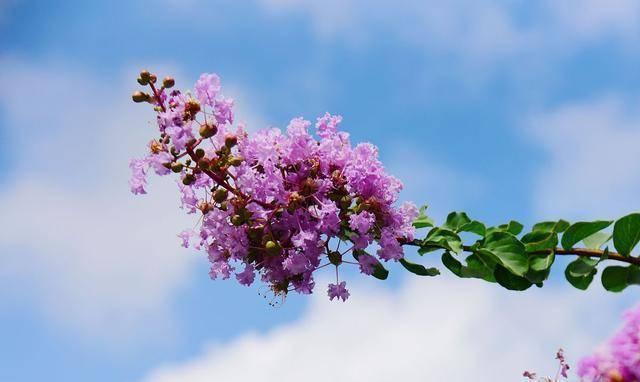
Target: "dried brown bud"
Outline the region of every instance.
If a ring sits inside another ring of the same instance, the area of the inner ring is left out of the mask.
[[[237,143],[237,136],[233,135],[227,135],[225,138],[225,146],[229,148],[230,148],[234,147]]]
[[[142,70],[139,77],[143,80],[148,82],[150,80],[151,76],[150,72],[146,70]]]
[[[328,258],[331,264],[338,266],[341,264],[342,264],[342,255],[337,251],[332,251],[328,253]]]
[[[135,91],[132,96],[132,100],[137,103],[139,103],[147,101],[150,99],[150,95],[146,93],[144,93],[140,91]]]
[[[171,170],[175,173],[180,173],[183,169],[183,164],[178,162],[176,162],[171,165]]]
[[[183,179],[182,181],[184,185],[191,185],[194,181],[195,183],[195,176],[192,174],[186,174]]]
[[[175,80],[171,77],[165,77],[163,80],[163,87],[166,88],[172,88],[175,84]]]
[[[317,184],[316,183],[313,179],[309,178],[307,178],[302,184],[300,188],[300,193],[305,196],[309,196],[316,192],[318,188]]]
[[[209,123],[205,123],[207,124],[202,125],[199,130],[200,136],[204,138],[209,138],[214,136],[217,132],[217,126]]]

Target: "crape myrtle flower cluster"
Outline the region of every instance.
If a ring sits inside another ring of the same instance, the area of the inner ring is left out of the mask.
[[[419,211],[413,204],[394,205],[403,186],[399,180],[387,174],[378,158],[377,148],[368,142],[352,146],[347,133],[338,129],[343,118],[326,113],[315,122],[315,136],[310,133],[311,122],[300,118],[292,119],[285,132],[273,127],[249,134],[241,123],[234,127],[233,100],[222,96],[219,76],[202,73],[191,93],[172,89],[176,81],[168,77],[159,84],[156,76],[143,70],[137,82],[150,88],[150,93],[139,91],[133,94],[133,101],[151,103],[157,114],[158,136],[149,143],[146,157],[131,160],[131,191],[135,194],[146,194],[147,174],[152,171],[161,176],[177,175],[182,207],[188,214],[199,214],[197,229],[183,231],[179,235],[185,248],[191,246],[206,251],[211,265],[211,279],[235,277],[240,284],[251,285],[257,276],[278,296],[293,291],[309,295],[314,287],[314,272],[326,266],[335,267],[335,282],[328,285],[328,297],[345,301],[349,296],[345,281],[340,281],[338,269],[344,264],[354,264],[366,275],[374,275],[383,268],[380,262],[403,259],[402,240],[413,240],[414,230],[412,223]],[[367,248],[377,243],[377,252],[368,253]],[[344,258],[349,252],[353,255],[353,262]]]
[[[606,344],[604,348],[590,356],[583,358],[578,365],[578,374],[584,382],[633,382],[640,381],[640,305],[639,305],[625,312],[623,325]]]

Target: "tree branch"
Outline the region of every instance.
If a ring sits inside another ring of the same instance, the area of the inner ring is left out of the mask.
[[[604,254],[604,250],[598,250],[583,248],[572,248],[568,250],[558,247],[553,250],[556,255],[576,256],[594,258],[602,258]],[[607,259],[613,260],[630,264],[640,266],[640,258],[636,257],[627,257],[615,252],[609,252]],[[538,251],[526,252],[530,255],[541,255],[550,254],[550,250],[540,250]],[[416,239],[412,241],[404,242],[401,244],[421,247],[421,241]],[[463,246],[463,251],[474,253],[472,246]]]

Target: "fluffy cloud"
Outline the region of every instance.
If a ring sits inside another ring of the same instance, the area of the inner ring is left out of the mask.
[[[621,40],[636,41],[640,24],[640,3],[633,0],[616,0],[604,2],[596,0],[582,1],[578,0],[560,2],[551,0],[540,2],[509,1],[505,2],[457,0],[445,2],[431,1],[410,1],[398,6],[391,6],[388,2],[357,0],[346,1],[334,0],[319,2],[299,0],[259,0],[263,7],[270,13],[276,15],[296,13],[307,18],[320,38],[361,43],[378,41],[370,34],[375,31],[398,37],[406,42],[428,48],[460,55],[479,61],[501,59],[526,53],[533,54],[532,58],[539,57],[542,52],[560,54],[569,49],[605,36]]]
[[[639,209],[640,179],[637,150],[640,145],[640,115],[637,101],[631,102],[615,97],[609,97],[582,103],[569,104],[547,112],[543,112],[531,118],[527,125],[528,136],[543,149],[545,157],[535,178],[534,189],[534,202],[537,214],[548,219],[565,216],[569,218],[613,218]]]
[[[556,366],[553,357],[557,348],[563,345],[574,364],[577,357],[585,354],[615,328],[619,314],[614,295],[603,296],[602,292],[586,293],[565,288],[561,292],[553,288],[514,293],[477,281],[454,280],[445,276],[437,279],[414,279],[394,292],[352,285],[352,296],[347,303],[331,303],[321,294],[312,296],[312,305],[299,321],[275,329],[265,334],[247,334],[227,343],[211,345],[195,358],[178,364],[161,366],[149,373],[144,382],[246,381],[250,380],[273,381],[305,380],[310,382],[335,380],[398,381],[465,381],[518,380],[523,370],[533,369],[551,374]]]
[[[0,194],[0,262],[0,285],[2,300],[35,308],[65,328],[80,332],[88,338],[112,341],[137,341],[141,336],[148,338],[162,331],[164,339],[171,336],[173,326],[170,309],[175,293],[188,283],[196,256],[180,247],[176,234],[183,229],[192,227],[195,221],[179,211],[177,187],[170,178],[151,179],[148,195],[136,197],[130,194],[127,183],[129,157],[144,155],[147,140],[154,135],[153,115],[150,109],[131,103],[129,94],[135,86],[134,71],[102,81],[94,75],[64,63],[48,62],[35,65],[18,59],[0,58],[0,82],[13,91],[0,93],[0,105],[5,113],[6,135],[10,144],[5,149],[12,157]],[[176,73],[176,78],[183,78],[174,69],[165,69],[158,72]]]

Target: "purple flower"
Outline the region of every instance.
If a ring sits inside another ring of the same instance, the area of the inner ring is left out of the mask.
[[[350,216],[349,223],[350,228],[362,234],[366,234],[374,223],[375,221],[375,215],[366,211],[364,211],[358,214],[353,214]]]
[[[183,230],[177,235],[182,241],[182,245],[185,249],[189,247],[190,238],[195,234],[192,230]]]
[[[367,254],[362,254],[358,256],[358,261],[360,268],[361,273],[363,273],[367,275],[371,275],[374,271],[376,266],[378,265],[378,261],[372,256]]]
[[[395,205],[403,184],[386,172],[378,157],[378,148],[368,142],[352,146],[348,133],[338,130],[343,117],[326,114],[317,119],[315,133],[310,130],[311,122],[300,117],[292,119],[284,132],[276,128],[263,129],[249,134],[243,126],[234,127],[233,100],[222,96],[219,76],[213,74],[202,74],[196,83],[193,92],[173,90],[168,94],[155,94],[159,138],[150,143],[148,156],[131,161],[131,191],[137,194],[144,194],[149,168],[159,175],[175,174],[180,193],[180,205],[187,213],[199,215],[196,232],[184,231],[179,235],[185,248],[191,245],[206,252],[211,265],[210,278],[229,278],[235,267],[243,267],[234,276],[240,284],[250,285],[257,275],[276,294],[285,294],[291,291],[306,294],[313,292],[315,272],[332,262],[339,270],[354,263],[338,260],[350,250],[363,250],[372,245],[378,245],[377,256],[360,254],[357,266],[363,274],[371,274],[381,261],[402,259],[403,253],[399,238],[412,240],[414,233],[412,222],[419,212],[413,204]],[[329,297],[347,300],[349,293],[343,282],[329,285]],[[216,125],[214,133],[212,126],[201,126],[205,122]],[[196,243],[189,243],[197,236]]]
[[[216,74],[204,73],[199,78],[194,87],[196,97],[202,105],[214,106],[216,97],[219,91],[221,90],[220,79]]]
[[[253,283],[255,276],[255,269],[251,264],[247,264],[242,272],[236,274],[236,279],[237,279],[239,283],[244,285],[249,286]]]
[[[347,300],[349,298],[350,294],[346,288],[346,283],[347,282],[343,281],[338,284],[329,284],[328,287],[328,295],[331,301],[335,298],[342,299],[343,302]]]
[[[146,190],[144,188],[146,185],[146,171],[148,164],[146,159],[131,159],[129,166],[132,172],[131,179],[130,177],[129,183],[132,193],[137,194],[146,194]]]

